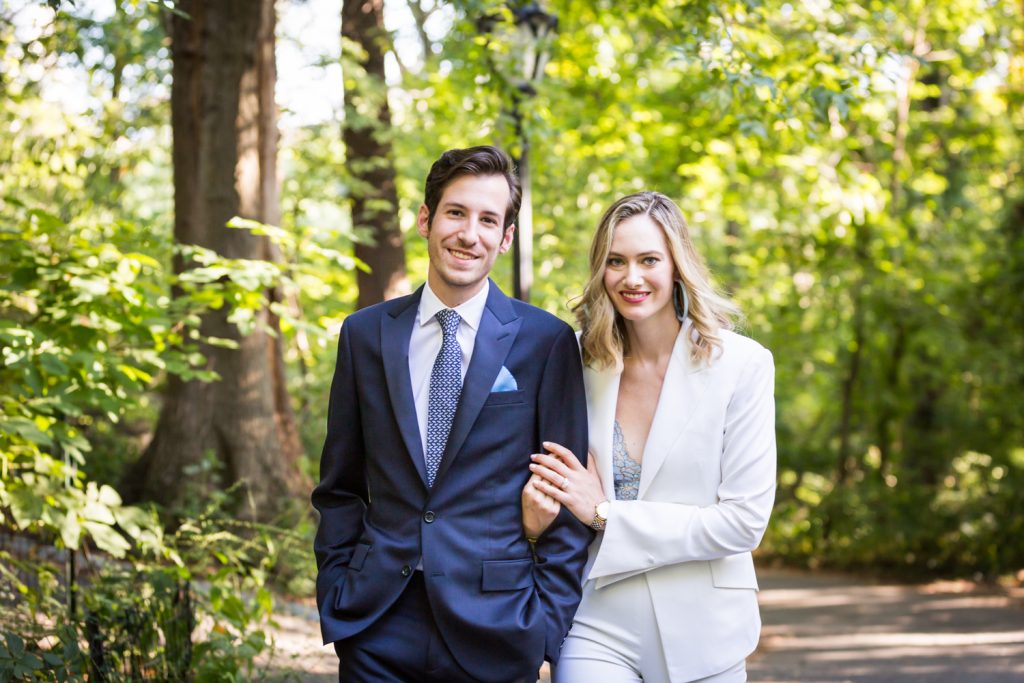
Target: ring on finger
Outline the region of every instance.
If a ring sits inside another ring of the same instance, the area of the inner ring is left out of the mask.
[[[563,476],[563,478],[559,485],[559,489],[566,490],[569,483],[569,480],[567,476]]]

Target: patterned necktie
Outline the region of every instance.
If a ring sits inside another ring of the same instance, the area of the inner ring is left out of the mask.
[[[430,380],[428,404],[426,463],[428,485],[432,486],[445,449],[453,419],[462,389],[461,367],[462,363],[462,352],[456,336],[461,319],[457,312],[451,309],[442,309],[435,315],[442,329],[443,339],[441,348],[434,362]]]

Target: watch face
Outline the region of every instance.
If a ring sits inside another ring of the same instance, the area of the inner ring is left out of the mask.
[[[607,518],[608,512],[610,505],[609,501],[603,501],[596,506],[596,512],[599,516],[603,518]]]

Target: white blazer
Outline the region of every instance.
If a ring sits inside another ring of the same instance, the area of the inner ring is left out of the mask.
[[[757,585],[751,553],[764,535],[774,500],[776,469],[773,360],[770,352],[751,339],[722,330],[723,349],[708,364],[698,365],[690,360],[690,325],[688,320],[677,337],[642,458],[638,500],[615,501],[612,465],[613,431],[621,370],[585,370],[591,453],[597,463],[606,496],[611,501],[606,528],[591,545],[585,580],[596,582],[591,599],[599,600],[602,587],[645,572],[671,680],[693,680],[717,673],[747,657],[756,647],[761,629],[756,595]]]

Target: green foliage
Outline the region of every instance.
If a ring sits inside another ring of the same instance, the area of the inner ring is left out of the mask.
[[[39,615],[57,619],[58,626],[88,630],[91,619],[115,636],[106,645],[110,670],[124,671],[125,662],[157,662],[145,666],[176,666],[183,654],[172,649],[184,636],[170,637],[185,622],[164,613],[180,582],[193,581],[201,627],[206,619],[212,625],[195,647],[192,662],[197,680],[222,680],[244,673],[250,679],[254,657],[272,647],[264,628],[273,608],[267,585],[277,569],[276,557],[294,558],[305,539],[278,528],[234,523],[221,507],[194,510],[169,538],[154,511],[124,504],[114,488],[88,479],[88,461],[95,456],[89,437],[97,421],[112,425],[144,402],[156,376],[169,373],[210,382],[215,376],[204,369],[200,343],[222,343],[201,334],[201,312],[229,305],[239,327],[253,324],[252,310],[266,306],[265,291],[282,283],[282,265],[221,258],[196,247],[182,247],[181,254],[199,264],[176,279],[156,260],[87,239],[89,228],[74,231],[54,216],[7,199],[8,216],[17,227],[0,231],[6,257],[0,267],[0,333],[4,341],[0,381],[0,523],[70,550],[97,551],[132,562],[130,571],[105,563],[83,592],[84,623],[62,616],[55,569],[47,564],[20,566],[35,577],[28,585],[8,571],[4,575],[29,612],[0,622],[5,629],[13,618],[22,630],[50,640],[61,632],[35,627]],[[42,677],[55,675],[52,647],[11,654],[9,671],[35,671]],[[349,258],[314,246],[315,254],[349,268]],[[239,224],[245,228],[272,234],[287,248],[287,241],[268,226]],[[288,579],[307,591],[308,583],[292,569]],[[79,666],[71,655],[60,660],[63,668]],[[214,499],[214,505],[227,505],[231,491]],[[182,294],[172,299],[165,292],[175,286]]]
[[[817,215],[807,216],[806,228],[786,229],[784,241],[768,230],[754,234],[745,264],[758,269],[760,251],[777,260],[752,301],[766,341],[777,352],[780,426],[780,504],[766,546],[778,555],[811,563],[909,572],[995,575],[1024,565],[1019,544],[1005,544],[987,521],[1021,507],[1019,493],[998,483],[1022,475],[1011,455],[1024,439],[1021,418],[1006,411],[1019,397],[1021,348],[1014,342],[1020,325],[998,313],[1014,299],[1005,288],[997,295],[986,281],[1006,277],[1004,223],[1015,209],[1005,173],[1019,177],[1020,119],[1004,117],[1007,92],[996,87],[1000,51],[1011,45],[1009,7],[957,3],[941,11],[903,16],[880,4],[838,17],[848,29],[866,37],[871,59],[843,120],[830,116],[829,133],[803,156],[832,159],[831,168],[795,181]],[[993,486],[967,485],[957,469],[976,456],[992,464]]]
[[[203,377],[195,339],[199,335],[193,322],[173,323],[172,305],[159,286],[160,264],[146,255],[120,252],[115,246],[89,241],[88,230],[75,234],[56,217],[8,198],[9,218],[20,215],[15,228],[0,228],[0,242],[7,257],[0,267],[0,330],[4,362],[0,372],[0,466],[0,520],[28,532],[54,533],[61,547],[78,549],[84,535],[115,557],[123,557],[130,545],[124,533],[146,548],[160,545],[159,527],[143,511],[123,505],[115,489],[86,481],[83,471],[90,448],[86,433],[97,419],[116,423],[157,373],[166,370]]]
[[[160,680],[259,680],[264,674],[253,662],[258,655],[272,652],[274,644],[267,630],[272,627],[273,601],[268,585],[282,558],[293,558],[307,543],[304,535],[273,526],[236,522],[222,507],[211,505],[164,540],[164,557],[133,551],[130,564],[99,560],[76,588],[82,603],[79,614],[69,615],[55,575],[56,568],[44,563],[22,561],[0,552],[0,593],[7,601],[9,588],[27,599],[4,615],[0,628],[8,644],[0,649],[0,681],[14,675],[19,680],[80,680],[88,658],[78,643],[98,644],[103,654],[102,676],[108,681],[133,680],[131,672]],[[20,580],[23,575],[33,575],[40,587],[34,590]],[[38,617],[45,616],[57,624],[51,627]]]
[[[0,618],[0,680],[81,680],[87,664],[79,646],[96,636],[105,644],[106,681],[144,670],[160,679],[249,680],[259,677],[252,660],[274,646],[266,633],[273,606],[267,586],[278,579],[308,593],[310,571],[278,567],[277,558],[294,558],[308,544],[293,531],[237,524],[223,511],[231,492],[195,509],[169,535],[152,509],[125,505],[116,489],[126,461],[137,454],[137,423],[153,420],[152,391],[169,376],[214,382],[201,349],[235,342],[209,337],[202,324],[204,312],[230,307],[230,320],[245,331],[260,323],[254,311],[267,307],[268,292],[300,287],[288,275],[309,278],[306,264],[329,262],[339,272],[358,265],[314,242],[300,247],[276,235],[281,248],[302,256],[302,265],[226,259],[198,247],[171,244],[169,142],[166,100],[169,69],[159,13],[153,4],[126,2],[102,20],[69,5],[34,34],[16,28],[6,9],[0,10],[0,59],[5,99],[0,105],[0,126],[14,133],[0,140],[0,482],[0,532],[32,547],[28,560],[16,553],[0,552],[0,591],[5,608]],[[76,71],[89,76],[81,106],[62,110],[48,102],[47,77],[56,82]],[[68,612],[63,566],[48,546],[78,553],[77,612]],[[171,607],[189,589],[196,626]],[[277,313],[298,326],[306,324],[282,303]],[[196,647],[182,672],[182,651],[191,635]],[[170,266],[173,259],[195,265],[177,277]],[[272,228],[243,225],[258,232]]]
[[[274,574],[282,570],[282,560],[294,558],[297,548],[306,549],[306,536],[278,526],[239,522],[221,505],[213,502],[199,514],[183,523],[175,532],[173,541],[195,581],[196,606],[199,617],[198,630],[202,633],[193,646],[192,671],[196,681],[259,680],[265,676],[253,662],[258,655],[272,652],[274,644],[268,629],[273,626],[273,599],[270,588]]]
[[[193,661],[208,679],[250,667],[253,656],[268,647],[260,625],[272,609],[264,584],[277,541],[269,541],[270,531],[218,527],[207,517],[184,525],[169,539],[153,511],[123,504],[115,489],[87,479],[87,460],[93,455],[89,435],[95,422],[116,423],[143,400],[155,377],[164,372],[211,381],[215,376],[202,369],[200,312],[230,303],[238,310],[263,305],[262,294],[252,294],[277,277],[267,266],[213,258],[208,252],[185,249],[203,265],[175,281],[156,260],[88,239],[89,229],[72,230],[55,216],[8,199],[8,215],[17,226],[0,231],[6,258],[0,266],[0,328],[4,362],[0,370],[0,522],[70,550],[98,550],[112,557],[132,560],[134,567],[129,573],[106,564],[83,592],[85,629],[93,619],[105,630],[122,630],[122,640],[108,643],[108,665],[122,671],[127,660],[174,662],[182,655],[168,650],[177,641],[167,635],[184,622],[159,616],[173,582],[202,579],[210,588],[197,590],[199,612],[218,623],[208,647],[216,647],[217,658]],[[21,567],[34,575],[35,589],[8,571],[5,575],[30,612],[15,620],[26,633],[34,631],[37,615],[62,615],[54,569],[46,564]],[[53,677],[58,669],[80,668],[79,655],[50,648],[21,650],[8,643],[9,673]],[[58,631],[38,631],[36,640],[59,637],[62,629],[77,627],[73,617],[58,619]],[[243,588],[257,592],[255,603],[239,608]],[[185,294],[173,299],[165,294],[169,285],[177,285]]]
[[[14,633],[4,633],[0,643],[0,675],[5,680],[49,680],[61,683],[83,679],[86,671],[85,663],[86,659],[80,649],[77,636],[73,629],[63,628],[57,632],[54,645],[49,650],[38,651],[30,647],[22,637]]]
[[[105,570],[80,590],[83,600],[85,638],[90,645],[102,644],[103,659],[101,667],[94,662],[92,668],[105,680],[118,680],[131,670],[159,680],[172,681],[187,680],[191,662],[191,638],[194,617],[188,592],[189,584],[183,581],[180,568],[142,565],[131,569],[112,568]]]

